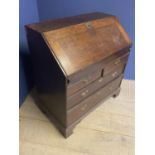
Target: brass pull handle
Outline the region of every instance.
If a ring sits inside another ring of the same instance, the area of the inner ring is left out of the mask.
[[[118,59],[113,63],[116,65],[120,63],[121,61],[122,60]]]
[[[98,81],[99,83],[103,81],[103,78],[100,78]]]
[[[86,104],[80,109],[83,111],[87,108],[87,104]]]
[[[85,91],[81,94],[84,98],[86,96],[89,91],[87,90]]]
[[[92,23],[90,22],[86,22],[85,24],[88,29],[91,29],[92,27]]]
[[[91,82],[92,76],[91,75],[89,76],[85,79],[81,80],[84,82],[82,83],[88,84],[89,82],[90,80]]]
[[[118,74],[118,72],[116,70],[113,74],[112,72],[112,77],[116,77]]]

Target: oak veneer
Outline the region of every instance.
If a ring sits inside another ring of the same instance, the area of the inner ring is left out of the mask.
[[[109,15],[102,13],[91,13],[89,14],[81,15],[62,19],[45,21],[40,23],[30,24],[26,26],[27,37],[30,51],[32,55],[32,60],[34,71],[34,76],[36,87],[36,93],[34,93],[34,98],[36,99],[36,103],[40,108],[57,127],[66,138],[71,134],[73,129],[78,122],[97,106],[99,105],[100,101],[104,100],[112,96],[116,97],[119,93],[124,71],[128,58],[131,46],[131,42],[127,34],[115,16]]]

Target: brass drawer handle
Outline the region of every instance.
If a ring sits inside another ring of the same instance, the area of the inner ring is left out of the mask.
[[[86,104],[80,109],[83,111],[87,108],[88,105]]]
[[[116,65],[120,63],[121,61],[122,60],[118,59],[113,63]]]
[[[88,29],[91,29],[92,27],[92,23],[90,22],[86,22],[85,24]]]
[[[82,81],[86,84],[90,83],[89,82],[92,78],[92,76],[88,76],[87,79],[85,79]]]
[[[98,81],[99,83],[103,81],[103,78],[100,78]]]
[[[84,98],[88,93],[90,91],[87,90],[85,91],[81,94]]]
[[[116,70],[113,74],[112,72],[112,77],[116,77],[118,74],[118,72]]]

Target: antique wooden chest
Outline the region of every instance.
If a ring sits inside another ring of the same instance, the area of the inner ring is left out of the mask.
[[[34,72],[34,78],[36,86],[37,94],[38,99],[36,103],[39,107],[55,125],[65,137],[67,137],[72,134],[73,129],[77,123],[92,110],[106,99],[112,96],[114,97],[118,95],[120,91],[120,87],[125,67],[127,63],[131,45],[131,41],[123,28],[115,16],[102,13],[92,13],[60,19],[54,20],[50,20],[43,22],[27,25],[26,26],[27,37],[30,51],[32,55],[32,60]]]

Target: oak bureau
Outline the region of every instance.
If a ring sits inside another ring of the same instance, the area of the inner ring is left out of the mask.
[[[55,125],[64,136],[67,137],[72,134],[74,126],[78,123],[90,112],[106,99],[110,97],[115,97],[119,95],[121,82],[128,59],[131,46],[131,41],[123,28],[115,16],[98,12],[86,14],[60,19],[44,21],[39,23],[30,24],[25,26],[27,34],[27,38],[29,47],[32,57],[33,70],[36,89],[38,99],[36,103],[39,107]]]

